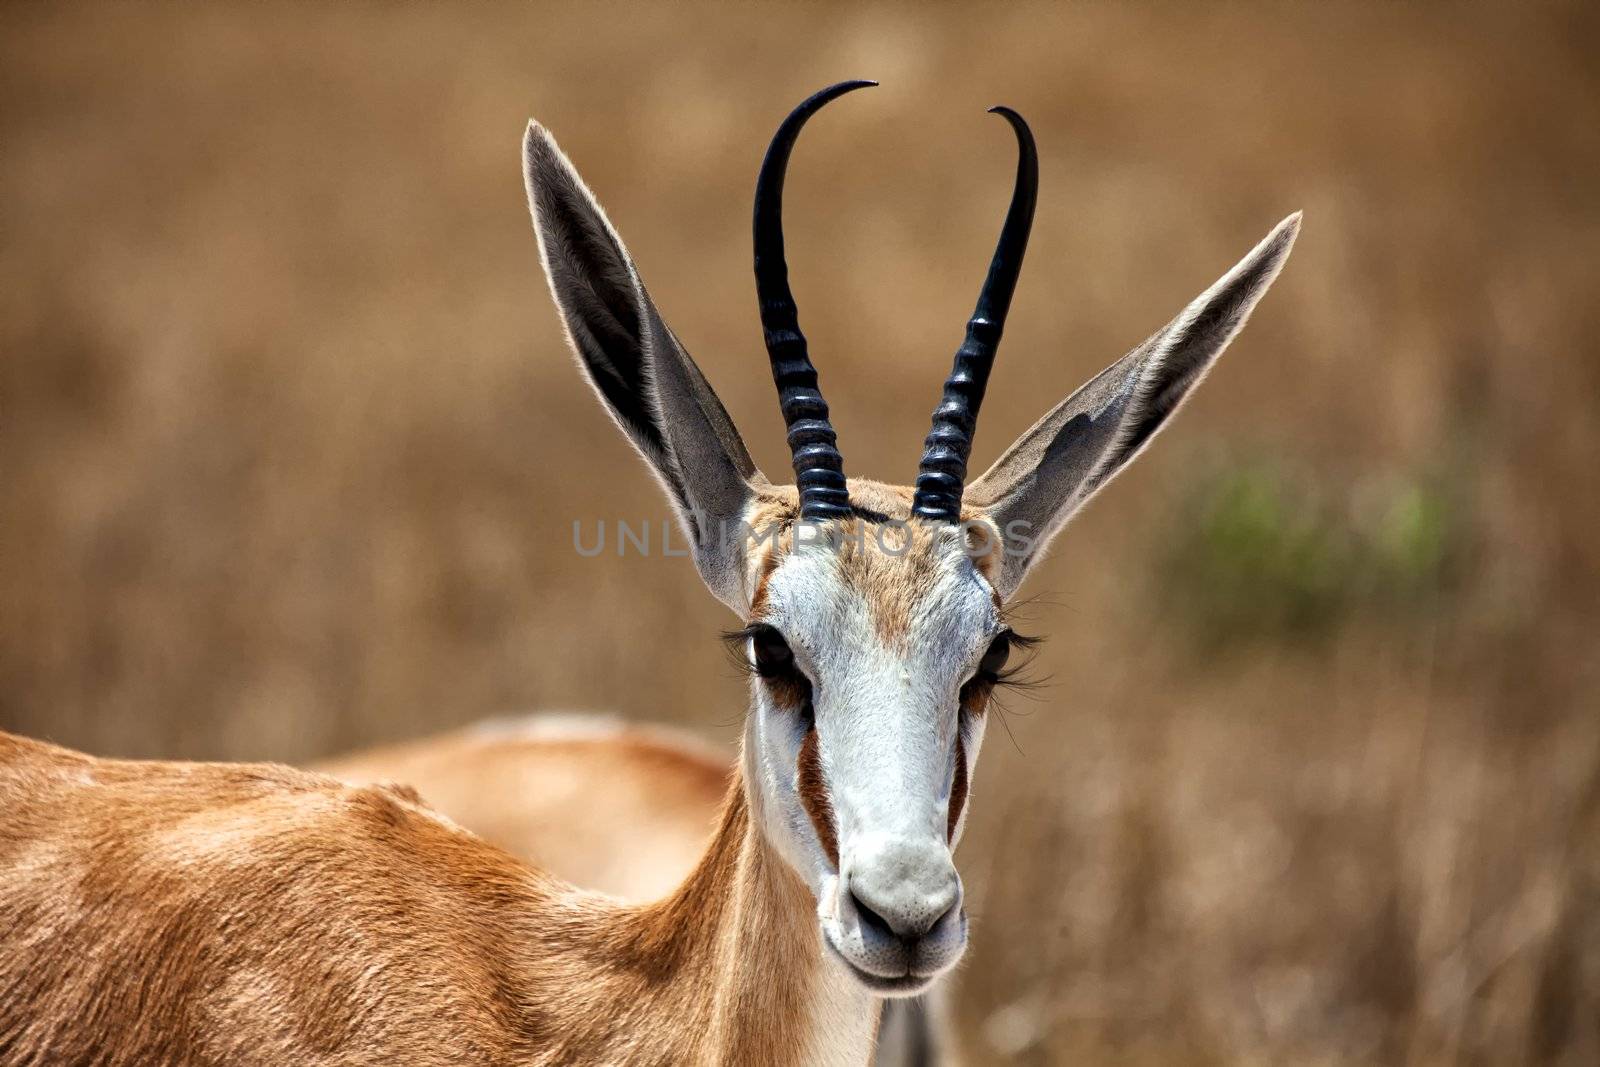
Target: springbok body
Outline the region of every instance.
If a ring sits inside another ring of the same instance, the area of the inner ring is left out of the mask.
[[[489,842],[576,886],[641,903],[656,900],[678,886],[698,861],[716,825],[732,769],[732,755],[684,731],[624,722],[610,716],[562,714],[491,720],[453,733],[363,751],[321,762],[314,769],[357,784],[402,783],[417,790],[428,805]]]
[[[1280,268],[1299,226],[1293,215],[1170,323],[1044,416],[970,486],[965,478],[974,427],[1031,224],[1037,172],[1031,134],[1008,110],[1021,150],[1015,193],[988,277],[933,422],[914,490],[847,477],[788,290],[779,217],[784,167],[803,122],[857,81],[810,98],[781,125],[758,176],[754,233],[762,321],[794,461],[796,487],[773,486],[756,468],[715,393],[654,308],[615,230],[546,131],[529,126],[524,166],[543,263],[572,345],[596,392],[660,479],[681,518],[704,583],[747,624],[737,635],[753,674],[742,749],[715,832],[694,871],[662,901],[636,906],[575,890],[431,813],[403,789],[354,786],[273,766],[106,762],[19,738],[0,741],[0,1056],[7,1064],[755,1064],[868,1062],[883,997],[917,994],[959,961],[968,930],[952,849],[961,832],[988,699],[1016,642],[1004,606],[1067,518],[1146,446],[1232,338]]]

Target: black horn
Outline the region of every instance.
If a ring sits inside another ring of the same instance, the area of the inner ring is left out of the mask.
[[[878,83],[859,80],[838,83],[814,94],[794,109],[778,128],[763,160],[756,185],[753,226],[755,275],[762,327],[788,435],[803,520],[817,521],[850,516],[851,510],[843,467],[827,405],[818,388],[816,370],[809,358],[806,341],[799,328],[797,308],[788,283],[781,215],[783,187],[788,160],[801,128],[814,113],[839,95]]]
[[[1013,196],[991,264],[963,342],[955,356],[953,369],[945,384],[942,400],[935,410],[919,468],[912,509],[914,515],[928,521],[959,521],[962,494],[978,415],[1021,267],[1035,210],[1038,180],[1037,150],[1031,131],[1021,116],[1009,108],[1001,106],[990,109],[1010,122],[1018,141],[1019,155]]]

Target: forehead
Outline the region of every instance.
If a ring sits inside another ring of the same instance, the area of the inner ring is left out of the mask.
[[[975,513],[966,526],[912,522],[910,516],[911,489],[852,480],[849,492],[858,517],[812,529],[794,527],[793,496],[781,492],[758,504],[754,531],[778,531],[761,542],[751,561],[751,614],[757,619],[796,621],[809,617],[822,625],[867,622],[881,644],[904,648],[914,636],[942,630],[992,626],[1001,606],[988,573],[998,561],[998,538],[990,536],[987,521]]]

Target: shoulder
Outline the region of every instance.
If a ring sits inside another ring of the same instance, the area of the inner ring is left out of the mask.
[[[227,763],[101,759],[43,742],[0,733],[0,841],[19,846],[93,838],[100,850],[121,853],[126,870],[156,869],[167,863],[189,870],[242,867],[294,871],[331,863],[346,863],[365,851],[438,848],[447,856],[494,850],[426,806],[409,786],[383,782],[354,785],[331,776],[271,763]]]

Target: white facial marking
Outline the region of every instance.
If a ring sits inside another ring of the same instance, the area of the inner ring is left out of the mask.
[[[772,841],[812,887],[825,942],[841,964],[872,991],[887,995],[915,993],[957,961],[966,944],[961,884],[951,856],[950,811],[958,735],[964,740],[968,774],[982,739],[981,723],[963,723],[959,691],[1001,625],[992,589],[965,553],[962,538],[952,529],[921,531],[916,545],[900,555],[880,554],[869,536],[864,550],[813,540],[787,554],[767,580],[761,619],[781,633],[810,687],[812,727],[760,680],[747,738],[747,766],[759,786],[761,814]],[[809,727],[814,733],[828,813],[819,814],[817,788],[801,779],[799,766]],[[837,866],[817,829],[817,820],[829,817],[837,839]]]

